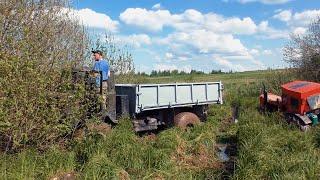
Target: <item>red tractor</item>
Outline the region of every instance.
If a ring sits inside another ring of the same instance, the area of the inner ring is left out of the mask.
[[[304,81],[294,81],[281,85],[282,95],[280,96],[267,92],[264,87],[263,93],[259,96],[260,105],[260,109],[264,111],[273,111],[278,110],[284,113],[284,115],[288,123],[293,123],[298,125],[302,131],[306,131],[312,126],[318,124],[318,120],[320,117],[320,85],[319,83]]]

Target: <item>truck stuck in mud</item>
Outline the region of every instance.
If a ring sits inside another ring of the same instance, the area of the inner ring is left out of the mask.
[[[137,132],[155,130],[162,126],[168,127],[175,126],[183,128],[195,125],[207,119],[208,106],[211,104],[223,104],[223,86],[222,82],[207,82],[185,83],[153,84],[115,84],[114,76],[112,72],[108,82],[106,110],[97,108],[96,111],[99,111],[100,117],[103,122],[111,122],[117,124],[122,117],[130,117],[134,126],[134,130]],[[90,76],[88,71],[79,71],[74,73],[78,77],[84,77],[87,89],[92,89],[96,80]],[[100,90],[100,94],[102,94],[102,87]]]

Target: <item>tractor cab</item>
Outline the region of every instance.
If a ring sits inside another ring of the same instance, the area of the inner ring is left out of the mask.
[[[282,92],[282,107],[284,111],[288,113],[304,115],[304,114],[315,111],[319,109],[320,109],[320,85],[319,83],[304,81],[295,81],[287,83],[281,86]]]

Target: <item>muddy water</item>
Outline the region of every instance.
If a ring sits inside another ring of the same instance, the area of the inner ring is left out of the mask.
[[[218,147],[218,154],[217,154],[219,159],[221,162],[225,162],[230,160],[230,158],[226,153],[227,144],[226,146],[225,144]]]

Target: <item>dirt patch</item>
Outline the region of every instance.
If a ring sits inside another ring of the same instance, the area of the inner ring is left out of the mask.
[[[74,132],[73,137],[75,140],[80,141],[84,139],[86,134],[85,131],[85,129],[83,128],[79,129],[78,129]]]
[[[76,130],[73,135],[73,138],[78,141],[82,141],[86,136],[87,135],[91,133],[97,133],[105,137],[108,134],[112,131],[112,129],[110,125],[105,123],[89,123],[85,125],[87,126]]]
[[[53,180],[74,180],[78,179],[75,177],[77,177],[75,172],[71,172],[67,173],[59,173],[48,179]]]
[[[128,172],[124,170],[120,170],[122,171],[119,171],[118,176],[120,180],[130,180],[130,178]]]
[[[106,123],[88,123],[87,126],[88,131],[91,132],[95,132],[100,133],[104,135],[106,135],[111,132],[112,129],[111,126]]]
[[[236,164],[237,150],[237,144],[235,143],[230,143],[232,144],[228,144],[226,149],[226,153],[229,157],[230,159],[224,163],[224,174],[226,178],[224,179],[226,179],[230,178],[230,174],[231,175],[234,173]]]
[[[232,123],[234,123],[233,117],[230,117],[223,119],[219,128],[219,132],[226,132]]]
[[[223,172],[222,175],[222,179],[229,179],[232,174],[234,173],[236,164],[237,150],[237,144],[231,140],[226,142],[228,142],[229,143],[221,144],[217,144],[216,146],[216,150],[218,154],[218,158],[219,158],[222,165]],[[221,156],[221,154],[225,154],[226,157]],[[221,148],[222,147],[224,148]],[[224,152],[221,152],[222,151]]]
[[[151,141],[155,141],[157,138],[156,134],[152,133],[150,134],[149,134],[143,137],[144,140]]]
[[[202,144],[200,144],[198,148],[193,150],[193,152],[188,152],[188,150],[192,147],[188,147],[185,141],[183,141],[180,137],[176,137],[179,138],[179,143],[177,147],[176,151],[172,158],[172,160],[176,162],[177,163],[179,167],[189,169],[199,169],[197,170],[206,169],[221,169],[222,167],[222,163],[218,162],[209,148]]]
[[[215,147],[217,154],[219,159],[222,164],[222,168],[223,172],[221,175],[221,179],[230,179],[235,170],[237,155],[237,150],[238,152],[237,145],[237,136],[233,134],[228,133],[228,130],[233,123],[235,123],[235,117],[228,117],[230,118],[226,118],[221,122],[221,126],[219,128],[219,132],[216,138],[218,142],[217,143]]]

